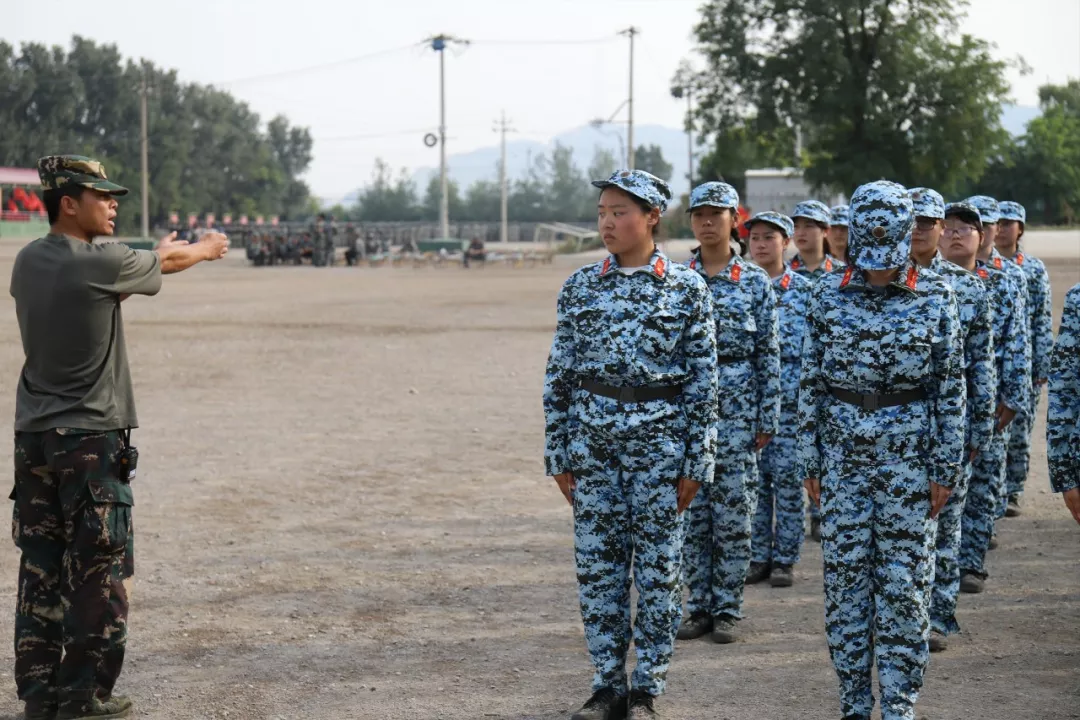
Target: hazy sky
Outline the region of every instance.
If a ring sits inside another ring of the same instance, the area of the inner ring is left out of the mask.
[[[183,80],[216,84],[246,101],[265,118],[284,112],[293,123],[309,126],[315,139],[315,159],[306,178],[318,196],[334,198],[368,182],[376,156],[396,167],[438,166],[438,152],[423,146],[422,135],[438,125],[438,58],[422,41],[433,34],[445,33],[472,40],[474,44],[446,53],[449,154],[496,143],[493,122],[504,109],[521,136],[541,140],[597,117],[609,117],[627,96],[628,42],[615,32],[633,24],[642,30],[636,41],[635,122],[681,127],[686,105],[670,97],[669,81],[680,60],[692,52],[691,32],[701,0],[317,0],[188,0],[182,3],[144,0],[112,0],[108,2],[0,0],[0,38],[16,45],[28,41],[67,45],[72,33],[117,45],[124,56],[150,59],[158,65],[177,69]],[[972,0],[964,30],[995,43],[1002,59],[1022,55],[1034,71],[1029,77],[1010,74],[1016,104],[1035,105],[1038,84],[1080,76],[1080,0]],[[332,62],[332,66],[293,73]]]

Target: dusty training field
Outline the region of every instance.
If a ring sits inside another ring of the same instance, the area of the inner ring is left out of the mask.
[[[576,599],[570,509],[543,471],[541,388],[558,287],[580,258],[531,269],[251,268],[237,251],[228,260],[168,278],[157,298],[132,298],[124,307],[141,427],[134,435],[142,456],[136,487],[136,568],[128,659],[119,689],[135,698],[139,717],[178,720],[201,718],[563,719],[588,696],[591,673]],[[1002,521],[986,594],[962,597],[959,618],[965,632],[931,662],[918,714],[935,720],[1080,719],[1080,529],[1047,485],[1043,399],[1023,517]],[[808,542],[791,589],[747,588],[743,642],[726,647],[703,640],[678,644],[667,694],[658,707],[668,718],[732,720],[835,720],[839,715],[837,684],[825,644],[819,546]],[[10,669],[18,553],[11,544],[0,556],[0,665],[0,720],[21,717]],[[22,354],[11,297],[0,294],[0,417],[10,422]],[[1065,290],[1080,279],[1080,236],[1052,237],[1061,257],[1051,260],[1056,327]],[[6,239],[0,247],[0,277],[7,278],[19,244]],[[10,468],[10,444],[4,444],[0,464]]]

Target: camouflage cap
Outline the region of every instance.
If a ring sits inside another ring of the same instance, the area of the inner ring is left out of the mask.
[[[787,239],[794,234],[794,225],[791,218],[778,212],[772,211],[763,211],[757,213],[744,223],[744,227],[749,231],[755,223],[765,223],[773,226],[780,230]]]
[[[1024,206],[1014,201],[1004,201],[999,204],[1000,220],[1014,220],[1026,224],[1026,210]]]
[[[830,208],[830,226],[838,226],[849,227],[849,217],[850,209],[848,205],[838,205]]]
[[[936,219],[944,219],[945,215],[945,203],[943,197],[936,191],[931,188],[919,187],[910,190],[915,216],[920,217]]]
[[[69,185],[76,185],[118,196],[127,195],[128,189],[108,180],[104,166],[99,162],[83,156],[75,155],[55,155],[41,158],[38,162],[38,170],[42,188],[46,190],[57,190]]]
[[[979,212],[981,220],[984,225],[997,223],[1000,218],[1000,209],[998,203],[994,198],[983,195],[968,197],[964,202],[975,207]]]
[[[909,262],[911,243],[911,232],[914,221],[913,204],[907,189],[896,183],[888,181],[875,181],[858,187],[851,199],[849,254],[857,268],[864,270],[885,270],[903,267]]]
[[[808,200],[797,204],[794,209],[791,215],[791,219],[800,218],[804,218],[827,225],[830,225],[831,214],[830,209],[823,202],[816,200]]]
[[[721,208],[737,209],[739,205],[739,195],[734,187],[724,182],[713,181],[701,184],[693,189],[689,198],[688,212],[696,208],[704,206],[711,206]]]
[[[945,208],[944,213],[945,218],[956,217],[974,226],[981,232],[984,230],[983,225],[979,211],[975,206],[965,201],[949,203]]]
[[[602,189],[610,187],[616,187],[630,194],[643,200],[652,207],[659,208],[661,214],[667,209],[668,203],[672,197],[672,193],[668,185],[661,179],[647,172],[640,170],[618,170],[605,180],[592,180],[592,185]]]

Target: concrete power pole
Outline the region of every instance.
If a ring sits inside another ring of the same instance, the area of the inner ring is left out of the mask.
[[[628,107],[628,132],[627,165],[629,169],[634,169],[635,157],[635,150],[633,134],[634,126],[633,116],[634,102],[634,38],[640,32],[636,27],[632,26],[622,31],[619,34],[628,36],[630,49],[629,56],[629,84]]]
[[[694,163],[693,140],[693,115],[692,96],[693,90],[692,86],[687,86],[686,90],[687,104],[687,130],[688,152],[688,178],[691,191],[694,186]]]
[[[504,243],[508,242],[508,191],[506,145],[506,133],[515,131],[509,125],[504,110],[501,119],[496,124],[495,131],[501,134],[500,175],[501,209],[500,242]]]
[[[149,189],[148,166],[148,122],[147,97],[148,93],[147,72],[144,65],[140,89],[141,159],[141,233],[144,240],[150,238],[149,227]]]
[[[469,41],[456,38],[445,34],[441,34],[428,39],[433,50],[439,53],[440,105],[439,141],[440,149],[440,177],[441,189],[440,212],[440,231],[443,239],[449,238],[448,191],[448,180],[446,162],[446,112],[445,89],[445,50],[448,44],[458,43],[467,45]]]

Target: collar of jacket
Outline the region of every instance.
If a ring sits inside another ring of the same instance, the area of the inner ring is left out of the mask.
[[[831,272],[836,266],[833,257],[826,252],[822,261],[817,268],[826,272]],[[792,259],[789,266],[793,270],[805,266],[805,262],[802,260],[801,255],[797,253]]]
[[[739,283],[745,267],[745,261],[737,254],[732,252],[729,262],[723,270],[711,278],[707,276],[702,258],[701,259],[700,249],[694,251],[688,264],[689,268],[694,270],[707,280],[719,279],[723,279],[733,283]]]
[[[780,288],[781,291],[787,291],[792,282],[793,272],[792,268],[789,267],[785,267],[785,271],[781,276],[772,279],[772,283],[776,286]]]
[[[968,274],[975,274],[973,271],[969,271],[962,267],[944,259],[939,250],[935,255],[930,264],[928,269],[934,272],[937,272],[946,264],[952,265],[954,268],[959,269]],[[978,260],[976,260],[976,270],[978,267]]]
[[[916,292],[919,272],[917,265],[909,259],[908,263],[901,270],[895,279],[884,288],[896,288],[905,292]],[[842,279],[839,286],[840,290],[875,290],[866,281],[864,272],[853,265],[847,265]]]
[[[659,249],[655,248],[650,258],[648,274],[663,281],[667,276],[670,260]],[[604,277],[618,272],[620,266],[617,258],[614,254],[610,254],[604,261],[600,269],[600,276]]]

